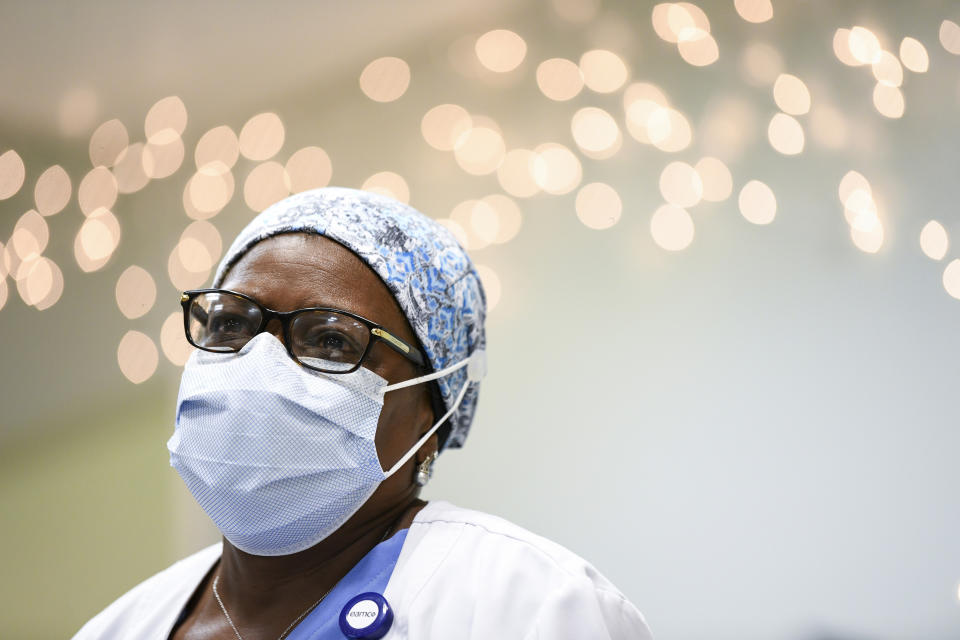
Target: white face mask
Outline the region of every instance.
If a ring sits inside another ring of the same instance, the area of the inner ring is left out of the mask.
[[[232,545],[250,554],[267,556],[293,554],[313,546],[339,528],[368,500],[378,486],[405,464],[459,405],[470,383],[478,382],[485,373],[484,351],[478,349],[469,358],[437,372],[392,385],[372,371],[361,366],[349,374],[324,374],[306,369],[292,360],[279,340],[269,333],[260,333],[235,354],[219,354],[195,350],[183,371],[178,401],[175,432],[168,442],[171,466],[176,469],[197,501]],[[375,436],[385,392],[417,384],[449,374],[465,366],[469,375],[450,410],[403,456],[385,472],[376,453]]]

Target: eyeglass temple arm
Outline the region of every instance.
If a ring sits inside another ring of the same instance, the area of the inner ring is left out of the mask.
[[[412,361],[419,366],[425,366],[425,361],[421,352],[417,349],[411,347],[385,330],[380,328],[373,328],[371,333],[382,340],[389,346]]]

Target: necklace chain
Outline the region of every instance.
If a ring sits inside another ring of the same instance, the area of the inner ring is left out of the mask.
[[[311,605],[292,621],[280,635],[277,640],[283,640],[295,625],[320,604],[333,589],[340,583],[339,579],[335,584],[322,595],[316,602]],[[234,622],[228,612],[222,600],[217,588],[219,577],[219,573],[215,577],[212,586],[212,590],[216,600],[221,610],[236,636],[237,640],[243,640],[243,638]],[[378,543],[386,539],[392,528],[390,526]]]

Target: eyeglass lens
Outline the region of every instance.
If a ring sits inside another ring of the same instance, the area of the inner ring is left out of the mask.
[[[347,315],[328,311],[302,311],[293,316],[289,328],[290,349],[300,362],[310,367],[327,371],[345,371],[359,363],[370,341],[370,330],[366,325]],[[191,340],[198,346],[211,351],[236,352],[254,337],[263,320],[262,310],[249,300],[222,292],[208,292],[197,295],[190,304],[188,326]]]

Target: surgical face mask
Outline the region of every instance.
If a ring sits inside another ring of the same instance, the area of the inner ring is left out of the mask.
[[[232,545],[248,553],[266,556],[293,554],[313,546],[339,528],[368,500],[378,486],[406,463],[462,401],[469,384],[479,381],[485,372],[484,352],[478,349],[469,358],[437,372],[392,385],[364,366],[349,374],[324,374],[303,368],[289,357],[281,342],[269,333],[260,333],[235,354],[218,354],[195,350],[183,371],[177,406],[175,434],[167,441],[171,462],[196,500]],[[391,468],[384,470],[376,452],[375,435],[385,393],[447,375],[466,366],[469,373],[451,408]]]

